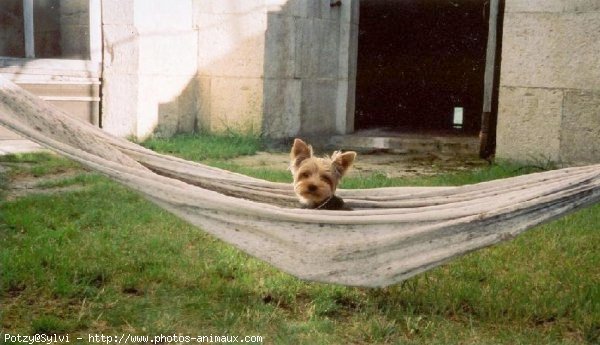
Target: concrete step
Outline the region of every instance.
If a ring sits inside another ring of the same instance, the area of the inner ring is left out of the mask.
[[[97,125],[99,124],[100,95],[100,65],[96,62],[80,60],[54,59],[23,59],[0,57],[0,76],[7,78],[28,91],[56,106],[77,119]]]
[[[18,83],[22,88],[38,96],[42,99],[54,105],[69,115],[82,121],[94,124],[99,125],[100,83],[53,82],[51,83],[40,82],[42,83]]]
[[[472,136],[462,136],[416,135],[373,136],[366,136],[358,134],[352,134],[350,135],[340,135],[331,137],[329,141],[326,145],[329,149],[335,149],[352,150],[363,153],[382,152],[397,154],[420,155],[461,156],[477,156],[479,152],[479,141],[478,137]]]

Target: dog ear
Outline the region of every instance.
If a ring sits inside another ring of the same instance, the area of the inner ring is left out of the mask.
[[[302,161],[308,158],[312,157],[313,154],[312,147],[300,139],[295,138],[290,155],[291,160],[293,167],[298,167]]]
[[[332,156],[333,163],[336,169],[340,176],[340,177],[344,175],[352,165],[357,155],[357,153],[353,151],[349,151],[344,153],[337,151]]]

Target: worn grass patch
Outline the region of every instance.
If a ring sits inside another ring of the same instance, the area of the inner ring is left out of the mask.
[[[44,152],[42,153],[25,153],[4,155],[0,155],[0,163],[12,168],[7,177],[22,175],[30,175],[36,177],[40,177],[53,174],[60,173],[76,169],[81,169],[81,165],[73,161],[65,159],[51,153]]]
[[[271,267],[202,232],[146,201],[138,195],[97,175],[92,179],[72,183],[87,183],[88,189],[56,195],[32,195],[0,204],[0,326],[5,333],[54,333],[86,336],[90,333],[154,335],[163,334],[261,335],[266,344],[592,344],[599,342],[600,316],[600,205],[583,210],[527,232],[510,242],[475,252],[399,284],[383,289],[366,289],[304,282]],[[469,183],[521,173],[519,168],[501,165],[466,173],[421,179],[389,181],[380,176],[368,176],[346,182],[351,187],[373,187],[378,185]],[[218,165],[272,180],[285,180],[290,173],[232,166],[214,156],[206,158]],[[57,157],[34,156],[31,163],[41,167],[71,164]]]
[[[95,183],[98,179],[98,175],[89,173],[79,173],[72,176],[56,179],[43,181],[36,184],[36,188],[45,189],[59,188],[77,185],[84,186],[89,185]]]

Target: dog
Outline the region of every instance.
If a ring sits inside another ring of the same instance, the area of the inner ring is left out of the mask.
[[[337,210],[351,210],[345,204],[343,200],[335,195],[336,189],[340,182],[342,177],[346,174],[357,156],[356,152],[351,151],[345,152],[335,151],[331,157],[324,157],[322,158],[314,157],[312,147],[300,139],[295,139],[290,154],[290,169],[292,173],[294,190],[301,204],[305,208],[314,209]]]

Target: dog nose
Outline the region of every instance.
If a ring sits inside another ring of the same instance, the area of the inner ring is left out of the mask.
[[[308,190],[311,192],[315,192],[317,190],[317,186],[313,184],[311,184],[308,186]]]

